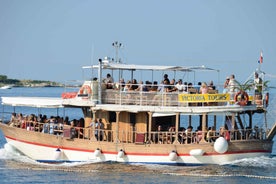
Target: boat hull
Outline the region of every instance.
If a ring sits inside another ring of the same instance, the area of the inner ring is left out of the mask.
[[[70,139],[60,136],[45,134],[38,132],[34,132],[12,127],[0,123],[0,126],[6,138],[8,145],[34,160],[41,162],[106,162],[111,161],[129,163],[142,163],[155,164],[178,165],[191,165],[214,164],[226,164],[232,161],[247,158],[263,156],[268,156],[271,154],[272,150],[273,141],[258,140],[246,141],[237,141],[229,142],[228,150],[224,153],[219,153],[215,151],[213,143],[201,142],[198,144],[139,144],[131,143],[96,141],[85,139]]]

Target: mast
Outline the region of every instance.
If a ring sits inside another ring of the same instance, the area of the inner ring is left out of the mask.
[[[121,49],[122,43],[120,43],[117,41],[116,41],[112,43],[112,45],[115,49],[116,55],[115,62],[117,63],[121,63],[121,59],[119,59],[118,54],[120,47]],[[122,77],[122,72],[120,68],[119,73],[119,81]]]
[[[102,102],[102,90],[101,86],[102,76],[102,59],[99,59],[99,63],[98,74],[98,104],[101,104]]]

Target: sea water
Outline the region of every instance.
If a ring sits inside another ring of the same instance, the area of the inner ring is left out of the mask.
[[[8,147],[1,131],[0,134],[0,173],[1,183],[88,183],[177,183],[264,183],[276,183],[276,155],[276,147],[274,142],[272,157],[262,157],[238,160],[224,165],[209,165],[188,167],[182,166],[149,165],[137,164],[124,164],[111,162],[105,163],[96,162],[52,164],[39,163],[19,154]],[[63,88],[12,88],[14,89],[0,91],[0,96],[40,96],[57,97],[63,92]],[[77,109],[70,109],[65,112],[62,109],[59,113],[57,110],[42,111],[43,114],[63,113],[73,119],[77,119],[82,117],[81,111]],[[32,113],[36,109],[30,108],[21,108],[15,110],[28,114]],[[13,112],[14,109],[6,107],[3,111]],[[275,106],[270,103],[272,112],[276,110]],[[11,115],[6,114],[1,117],[7,118]],[[269,115],[268,118],[273,118],[273,115]],[[274,101],[272,98],[270,101]]]

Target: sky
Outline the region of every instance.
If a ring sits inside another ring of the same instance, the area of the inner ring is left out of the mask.
[[[233,0],[229,1],[223,0],[144,0],[135,1],[123,0],[7,0],[0,0],[0,75],[6,75],[10,78],[17,79],[51,80],[61,82],[72,80],[83,80],[83,73],[81,67],[97,63],[98,59],[106,56],[114,58],[116,53],[112,43],[118,41],[123,44],[119,52],[119,56],[124,63],[133,64],[167,65],[184,66],[203,66],[219,69],[221,80],[233,73],[237,79],[243,81],[259,67],[270,76],[276,76],[275,66],[276,52],[276,0]],[[258,64],[261,50],[263,54],[263,64]],[[141,75],[136,77],[145,80],[146,75]],[[207,74],[203,80],[208,80],[211,75]],[[273,83],[276,79],[267,77]]]

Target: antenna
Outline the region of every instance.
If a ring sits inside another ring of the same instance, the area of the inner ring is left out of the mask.
[[[112,43],[112,45],[115,49],[116,55],[115,62],[117,63],[121,63],[121,59],[119,59],[118,53],[120,48],[122,47],[122,43],[121,43],[117,41],[116,41]],[[122,72],[120,68],[119,71],[119,81],[122,77]]]

